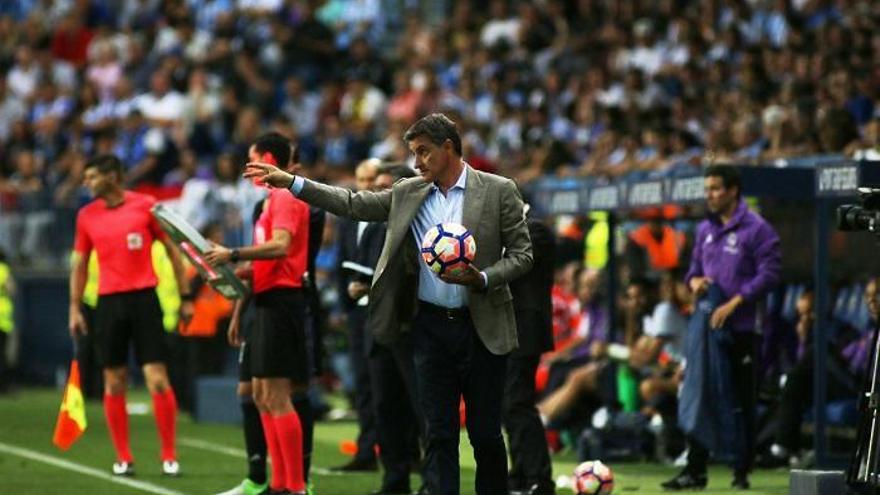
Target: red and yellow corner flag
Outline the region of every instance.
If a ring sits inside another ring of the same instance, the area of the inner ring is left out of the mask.
[[[80,385],[80,378],[77,360],[72,360],[70,372],[61,405],[52,441],[60,450],[67,450],[84,432],[87,426],[84,401]]]

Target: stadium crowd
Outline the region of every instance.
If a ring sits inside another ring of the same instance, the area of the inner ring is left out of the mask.
[[[391,163],[411,160],[402,133],[421,116],[442,111],[458,123],[469,165],[516,179],[523,186],[545,174],[616,177],[722,163],[786,165],[801,157],[836,156],[878,160],[880,149],[880,3],[867,1],[795,0],[742,0],[633,2],[624,0],[446,1],[443,19],[432,18],[426,2],[381,0],[75,0],[59,1],[19,0],[0,4],[0,244],[14,266],[60,267],[67,261],[77,210],[90,199],[81,182],[86,159],[100,153],[117,153],[126,168],[126,186],[171,201],[200,230],[223,230],[215,237],[230,246],[250,243],[251,211],[263,194],[240,176],[250,144],[264,131],[274,130],[295,139],[309,178],[353,186],[355,165],[370,157]],[[593,412],[613,402],[656,422],[662,457],[678,455],[684,439],[661,427],[673,421],[685,316],[693,304],[683,281],[690,237],[653,217],[645,226],[630,225],[624,261],[626,286],[618,301],[619,314],[608,313],[601,263],[584,266],[583,243],[587,222],[575,222],[559,230],[556,282],[553,288],[555,351],[541,359],[546,379],[539,408],[547,425],[564,435],[555,446],[578,443],[564,434],[590,425]],[[784,342],[762,343],[762,372],[775,384],[782,369],[808,376],[813,365],[804,358],[812,323],[808,293],[784,290],[778,294],[803,298],[797,305],[778,305],[774,318]],[[607,357],[612,342],[628,348],[630,375],[618,378],[617,397],[604,398],[601,371],[589,365]],[[867,317],[841,313],[840,354],[862,352],[870,337]],[[797,431],[774,436],[769,425],[761,439],[770,465],[798,450]],[[767,417],[795,417],[809,390],[803,378],[782,392],[783,405]],[[332,277],[336,240],[330,221],[317,262],[325,277]],[[581,442],[582,449],[599,448],[604,440],[591,437]],[[843,369],[849,388],[863,369]],[[323,280],[328,302],[334,303],[333,284]],[[852,289],[857,304],[866,288],[856,283]]]
[[[221,221],[232,241],[247,237],[236,212],[244,210],[238,173],[249,143],[262,129],[272,127],[296,138],[313,177],[348,183],[355,164],[369,156],[392,161],[407,159],[400,133],[418,117],[441,109],[462,125],[466,156],[473,165],[527,182],[543,174],[610,176],[712,162],[754,163],[817,154],[845,154],[862,158],[877,158],[880,128],[874,109],[878,98],[879,5],[865,1],[798,0],[658,1],[445,2],[446,16],[426,19],[433,10],[414,2],[382,0],[285,1],[279,0],[73,0],[50,2],[19,0],[0,5],[0,174],[0,240],[14,263],[61,262],[72,239],[73,214],[88,199],[80,186],[85,157],[114,150],[125,162],[128,185],[168,198],[184,192],[181,206],[198,227]],[[49,231],[68,242],[45,242]]]

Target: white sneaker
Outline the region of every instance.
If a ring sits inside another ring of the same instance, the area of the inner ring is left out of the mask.
[[[180,468],[178,462],[174,460],[168,461],[163,461],[162,466],[162,474],[169,476],[175,476],[179,475]]]
[[[133,463],[127,462],[114,462],[112,469],[112,473],[117,476],[134,476],[134,467]]]

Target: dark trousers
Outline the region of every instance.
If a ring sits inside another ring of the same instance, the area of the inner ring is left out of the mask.
[[[781,394],[779,406],[774,418],[776,426],[775,442],[793,451],[800,447],[800,440],[802,421],[804,413],[813,406],[813,394],[814,354],[810,351],[803,357],[787,375],[787,379]],[[846,367],[836,353],[828,351],[826,359],[827,375],[826,400],[830,401],[848,398],[856,398],[858,394],[857,380]]]
[[[754,456],[756,432],[757,376],[757,352],[759,340],[759,336],[752,332],[732,332],[732,338],[728,352],[733,390],[737,404],[741,410],[745,435],[743,449],[734,461],[733,467],[734,471],[745,473],[751,469]],[[700,443],[699,439],[689,435],[688,440],[689,449],[688,460],[688,467],[695,472],[706,473],[709,454],[708,450]]]
[[[423,421],[418,404],[416,393],[415,370],[411,340],[409,335],[405,335],[391,347],[374,342],[370,355],[369,362],[378,440],[380,448],[380,458],[384,471],[382,485],[382,491],[404,492],[410,490],[410,474],[413,466],[420,457],[419,437],[423,434]]]
[[[367,461],[375,459],[375,452],[374,447],[377,443],[376,420],[373,410],[373,402],[371,382],[366,350],[366,328],[367,313],[366,308],[356,308],[348,312],[348,321],[350,342],[349,351],[351,362],[355,377],[354,405],[357,415],[359,430],[357,441],[357,459]]]
[[[515,353],[508,358],[503,410],[503,422],[508,434],[511,469],[509,476],[509,484],[512,489],[523,489],[537,484],[552,493],[554,485],[545,432],[536,408],[535,375],[540,359],[540,355],[528,355],[522,356]]]
[[[178,352],[183,358],[181,383],[174,389],[178,402],[182,410],[192,412],[195,405],[195,388],[197,379],[201,376],[212,375],[222,375],[225,361],[225,354],[228,347],[226,341],[226,329],[228,325],[228,320],[224,320],[218,324],[218,331],[214,336],[206,337],[182,337],[177,340],[177,344],[180,348]]]
[[[104,394],[103,373],[102,367],[98,360],[97,343],[95,332],[91,331],[86,334],[77,336],[77,358],[80,371],[82,392],[85,398],[92,399],[102,399]],[[95,329],[95,309],[84,304],[79,308],[81,308],[86,324],[89,329]]]
[[[458,495],[460,490],[459,437],[459,400],[463,396],[467,412],[466,425],[476,464],[475,490],[477,495],[499,495],[507,492],[507,468],[505,447],[501,429],[501,408],[506,375],[506,355],[495,355],[489,352],[477,334],[469,314],[450,319],[445,312],[434,306],[421,302],[413,327],[413,343],[419,401],[426,421],[426,451],[424,471],[425,480],[432,495]]]

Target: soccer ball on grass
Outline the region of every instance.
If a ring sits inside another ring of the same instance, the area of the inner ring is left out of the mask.
[[[613,474],[610,468],[597,460],[583,462],[576,467],[574,473],[573,487],[574,491],[577,495],[611,495],[613,488]]]

